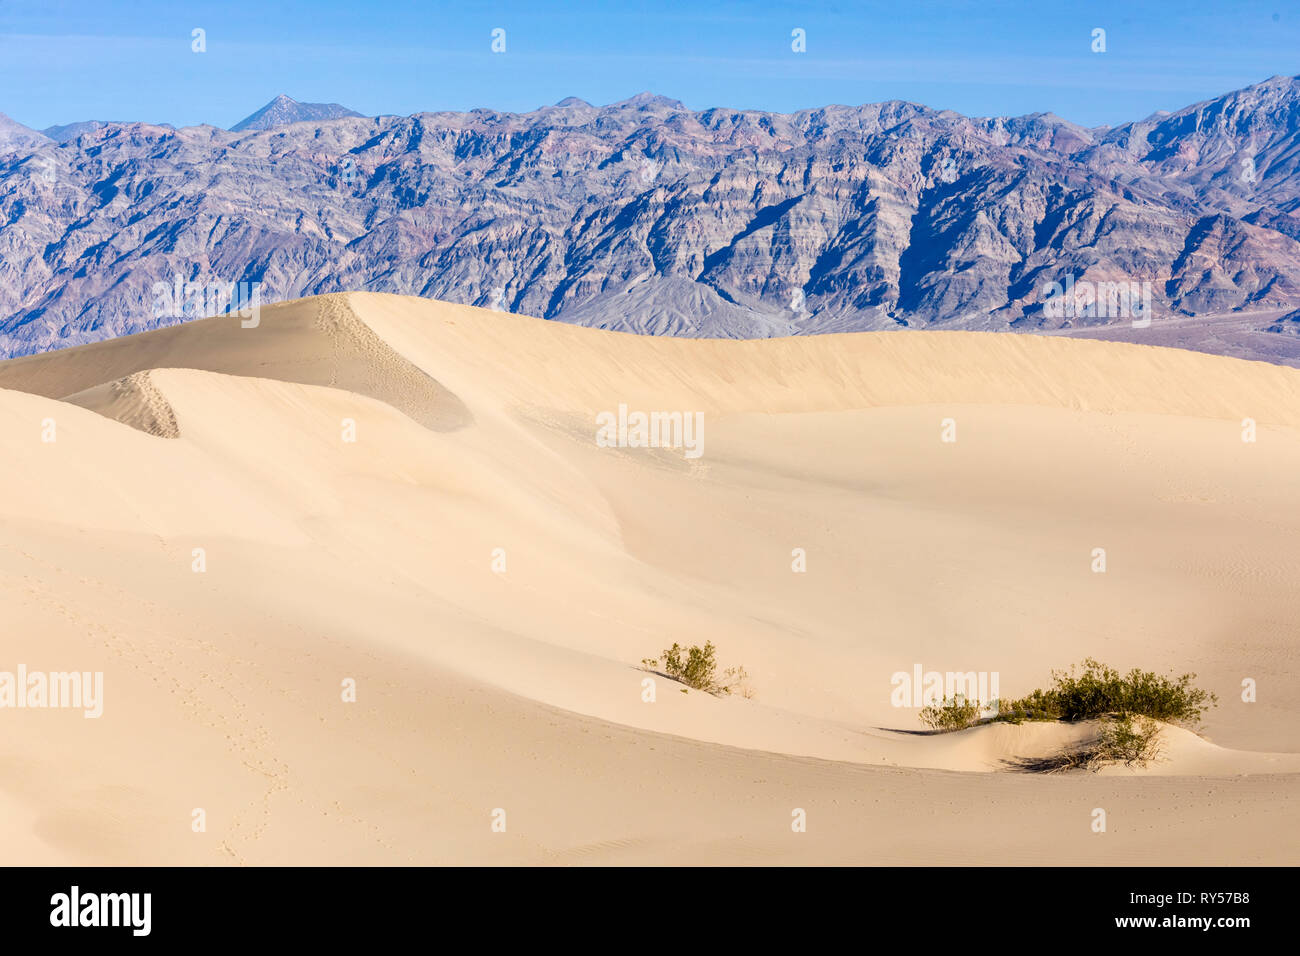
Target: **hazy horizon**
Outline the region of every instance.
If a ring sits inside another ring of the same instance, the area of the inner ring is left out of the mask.
[[[92,117],[49,124],[39,127],[24,123],[28,128],[40,131],[68,126],[81,122],[129,123],[137,122],[158,125],[167,125],[179,129],[209,126],[228,130],[251,117],[284,96],[301,105],[331,105],[351,108],[350,104],[336,100],[309,100],[295,96],[289,91],[279,91],[253,108],[246,114],[228,123],[207,120],[182,126],[166,122],[134,117]],[[716,104],[694,106],[669,93],[652,89],[639,91],[621,99],[604,102],[584,101],[596,108],[610,107],[642,95],[650,95],[680,102],[692,112],[705,112],[712,109],[754,110],[785,115],[806,111],[834,107],[858,108],[891,101],[831,102],[812,104],[794,109],[781,111]],[[557,105],[568,98],[585,99],[571,95],[554,102],[542,103],[527,109],[509,110],[488,106],[475,107],[470,110],[417,109],[407,114],[386,110],[373,113],[362,113],[363,118],[372,119],[387,116],[405,117],[427,113],[452,112],[469,112],[475,109],[488,109],[505,114],[524,115]],[[1139,116],[1133,116],[1113,124],[1103,124],[1085,128],[1099,129],[1112,128],[1145,119],[1153,115],[1172,113],[1204,101],[1264,83],[1278,76],[1290,76],[1290,74],[1274,74],[1251,81],[1242,87],[1223,90],[1202,100],[1192,101],[1171,109],[1163,109]],[[1056,110],[1042,109],[1019,114],[959,114],[972,119],[1000,117],[1010,119],[1025,116],[1044,114],[1060,115]],[[920,101],[894,98],[894,102],[909,102],[928,109],[939,110],[948,109]],[[0,114],[7,115],[17,122],[17,118],[0,109]],[[1300,79],[1299,74],[1291,78]]]
[[[111,13],[92,4],[73,1],[53,9],[7,5],[0,9],[0,73],[8,91],[0,111],[33,130],[94,119],[228,127],[281,92],[301,102],[336,102],[370,116],[481,109],[524,113],[573,95],[599,106],[648,91],[680,100],[693,111],[714,107],[788,113],[819,106],[905,100],[970,116],[1016,116],[1048,111],[1085,127],[1110,126],[1181,107],[1276,76],[1299,73],[1300,5],[1251,1],[1237,5],[1154,3],[1138,11],[1122,3],[1035,5],[1014,0],[972,7],[954,0],[912,6],[743,3],[664,13],[641,3],[609,11],[586,1],[555,10],[513,1],[478,10],[397,2],[349,12],[340,3],[285,4],[273,9],[242,1],[227,5],[197,4],[180,12],[153,1]],[[1097,29],[1105,30],[1105,51],[1093,51]],[[501,29],[504,51],[493,52],[493,31]],[[194,52],[194,30],[203,30],[203,52]]]

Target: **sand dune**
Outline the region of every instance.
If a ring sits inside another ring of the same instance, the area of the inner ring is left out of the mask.
[[[104,717],[49,710],[0,710],[12,728],[0,753],[0,835],[15,861],[204,863],[1297,862],[1293,804],[1300,795],[1300,510],[1300,370],[1179,351],[1083,340],[970,333],[880,333],[753,341],[644,338],[396,296],[351,293],[265,307],[256,329],[225,317],[0,364],[0,441],[8,465],[0,498],[0,598],[11,625],[1,667],[104,672]],[[923,735],[915,710],[893,706],[891,675],[914,670],[996,672],[1003,695],[1021,695],[1089,654],[1119,666],[1193,672],[1222,699],[1197,735],[1170,727],[1162,760],[1146,768],[1041,777],[1011,769],[1088,734],[1084,725],[988,725],[957,734]],[[751,696],[711,697],[659,677],[647,704],[640,661],[670,644],[708,641],[749,673]],[[703,451],[597,446],[596,416],[619,409],[703,413]],[[807,833],[790,831],[794,808],[808,811]],[[1090,831],[1094,808],[1109,814],[1106,834]],[[1258,702],[1242,702],[1242,680],[1258,683]],[[506,810],[507,832],[491,832],[494,809]],[[193,809],[207,811],[206,832],[191,831]],[[1107,572],[1093,573],[1094,548],[1106,549]],[[791,572],[794,548],[806,553],[807,573]],[[341,700],[343,680],[356,680],[356,703]],[[1242,442],[1243,418],[1255,421],[1257,441]]]

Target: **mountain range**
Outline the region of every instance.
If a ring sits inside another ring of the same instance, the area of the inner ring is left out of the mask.
[[[342,290],[396,292],[633,332],[710,337],[751,337],[907,327],[1083,333],[1131,322],[1104,309],[1050,309],[1050,290],[1116,283],[1150,291],[1149,318],[1155,326],[1199,317],[1260,314],[1260,335],[1297,345],[1300,309],[1300,79],[1277,77],[1205,102],[1115,127],[1085,128],[1048,113],[978,119],[902,101],[777,113],[717,108],[696,111],[651,93],[599,108],[574,97],[522,115],[484,109],[366,118],[336,104],[302,104],[281,96],[231,129],[94,121],[36,132],[0,115],[0,355],[19,355],[146,330],[190,317],[157,308],[157,283],[259,283],[262,303]]]

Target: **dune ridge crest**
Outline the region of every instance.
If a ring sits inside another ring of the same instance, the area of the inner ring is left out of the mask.
[[[1136,861],[1234,859],[1244,845],[1261,860],[1288,860],[1292,851],[1272,838],[1300,794],[1300,695],[1290,679],[1300,608],[1294,475],[1300,472],[1300,371],[1197,353],[1093,341],[961,332],[869,333],[749,341],[657,339],[378,293],[347,293],[265,307],[255,329],[222,317],[0,364],[0,452],[9,463],[0,500],[0,600],[12,618],[13,654],[32,665],[104,672],[107,701],[95,752],[85,753],[84,727],[57,714],[17,713],[0,775],[10,834],[30,859],[175,862],[438,861],[976,860],[992,831],[1015,859],[1102,860],[1086,831],[1042,845],[1016,837],[1027,824],[1065,833],[1061,784],[1088,806],[1161,810],[1168,828],[1129,831],[1104,852]],[[953,734],[924,734],[915,708],[895,705],[891,677],[915,669],[999,673],[1002,693],[1018,697],[1088,655],[1119,667],[1195,673],[1223,700],[1198,734],[1169,727],[1167,753],[1149,766],[1043,778],[1014,769],[1090,733],[1084,725],[984,725]],[[701,413],[706,427],[698,461],[664,448],[600,447],[597,419],[620,407]],[[648,672],[640,663],[670,645],[706,642],[749,673],[753,697],[712,697]],[[218,840],[191,846],[160,838],[191,787],[201,789],[222,827]],[[478,816],[506,801],[522,807],[523,842],[489,844]],[[789,808],[815,804],[834,833],[788,847]],[[1205,840],[1202,823],[1227,785],[1247,808]],[[950,805],[988,807],[984,830],[935,819],[935,793]],[[437,839],[413,849],[399,837],[413,826]],[[1241,701],[1243,678],[1265,687],[1257,704]],[[132,777],[146,756],[168,772]],[[144,810],[126,818],[107,792]]]

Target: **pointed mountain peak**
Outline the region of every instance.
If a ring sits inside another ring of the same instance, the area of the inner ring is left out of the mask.
[[[230,128],[232,132],[263,130],[298,122],[330,120],[349,117],[359,117],[363,115],[338,104],[302,103],[280,93],[263,107]]]

